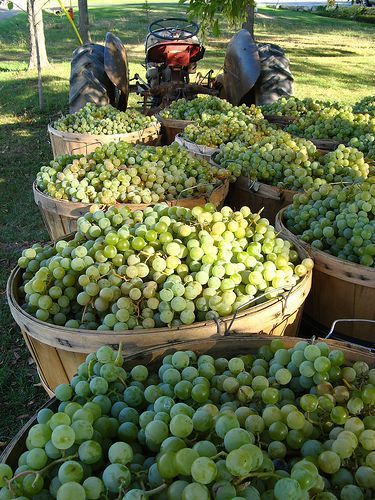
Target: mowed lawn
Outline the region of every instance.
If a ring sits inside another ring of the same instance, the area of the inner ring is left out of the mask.
[[[5,292],[6,280],[22,249],[37,241],[46,241],[47,235],[32,196],[32,183],[40,166],[51,159],[52,155],[46,131],[47,123],[62,112],[66,112],[68,104],[69,64],[71,53],[77,45],[73,32],[64,19],[50,14],[45,14],[45,32],[51,67],[43,73],[45,108],[41,113],[38,108],[36,78],[35,72],[26,72],[28,51],[26,15],[20,14],[5,21],[0,21],[0,209],[1,216],[0,265],[1,294],[0,302],[0,445],[4,445],[46,398],[17,326],[13,322],[7,305]],[[375,37],[375,26],[325,18],[306,13],[266,9],[261,9],[257,18],[255,32],[258,41],[280,44],[286,51],[295,77],[296,96],[343,100],[350,103],[373,92],[375,81],[375,61],[373,55],[373,41]],[[148,11],[144,9],[142,1],[116,2],[110,7],[95,7],[90,9],[92,40],[101,43],[107,31],[111,31],[120,37],[127,47],[131,74],[144,72],[142,65],[144,57],[143,44],[149,22],[158,18],[169,16],[175,17],[184,13],[184,7],[174,2],[150,2]],[[218,72],[222,67],[226,45],[232,33],[224,31],[220,39],[208,39],[205,59],[200,63],[199,70],[203,73],[212,68]],[[139,99],[133,96],[132,105]]]

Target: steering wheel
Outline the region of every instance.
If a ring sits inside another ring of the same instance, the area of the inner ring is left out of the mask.
[[[185,18],[166,18],[164,19],[160,19],[153,22],[149,25],[148,30],[149,34],[161,40],[172,41],[181,40],[185,40],[190,38],[196,36],[199,30],[199,25],[192,21],[190,21]]]

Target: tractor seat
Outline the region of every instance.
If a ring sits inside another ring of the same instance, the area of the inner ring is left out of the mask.
[[[166,63],[167,66],[178,67],[186,67],[191,63],[200,60],[203,56],[204,52],[204,48],[199,45],[183,42],[166,41],[158,44],[152,47],[148,50],[147,58],[149,62],[158,63]]]

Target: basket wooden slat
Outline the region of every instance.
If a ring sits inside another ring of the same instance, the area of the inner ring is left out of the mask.
[[[160,124],[156,123],[150,127],[134,132],[122,134],[114,134],[104,135],[86,134],[63,132],[55,129],[52,125],[48,125],[48,129],[54,158],[61,155],[72,154],[82,154],[86,155],[96,150],[96,148],[109,143],[121,141],[134,144],[155,144],[159,137],[160,129]]]
[[[283,220],[284,208],[277,215],[275,225],[281,236],[288,239],[294,243],[301,244],[314,260],[313,281],[311,292],[306,302],[305,312],[316,321],[329,328],[333,321],[339,318],[351,318],[375,320],[375,269],[338,258],[320,250],[315,249],[301,240],[285,227]],[[371,325],[356,323],[339,325],[338,330],[342,334],[368,342],[375,342],[375,336]]]
[[[237,210],[243,206],[248,206],[255,213],[262,211],[261,215],[269,220],[271,224],[274,224],[276,216],[280,209],[292,203],[295,191],[283,189],[255,181],[250,180],[248,177],[240,176],[234,184],[230,185],[230,189],[227,201],[228,205]]]
[[[193,121],[189,120],[181,120],[168,118],[164,118],[157,113],[156,117],[160,123],[162,128],[162,132],[163,144],[169,145],[175,140],[175,136],[183,131],[187,125],[194,123]]]
[[[134,355],[126,356],[124,361],[126,369],[130,368],[139,364],[146,364],[150,370],[157,369],[160,364],[163,357],[168,354],[177,350],[191,350],[199,354],[209,354],[215,356],[219,356],[232,357],[238,355],[251,353],[255,354],[260,347],[271,342],[271,338],[267,336],[243,337],[239,338],[229,337],[212,340],[210,339],[182,342],[174,346],[165,345],[156,347]],[[19,456],[26,450],[26,438],[31,427],[36,424],[36,415],[27,422],[8,445],[0,456],[0,462],[9,464],[12,468],[17,468]],[[368,350],[345,343],[331,340],[326,340],[318,338],[317,341],[325,341],[331,349],[340,349],[344,353],[346,361],[351,362],[360,360],[367,362],[371,368],[375,365],[375,361],[374,357]],[[293,347],[300,339],[288,337],[284,337],[283,342],[287,348]],[[58,401],[54,398],[43,406],[56,411],[58,406]]]
[[[311,288],[311,271],[299,281],[293,289],[279,297],[254,306],[250,309],[238,312],[235,318],[231,316],[219,319],[218,323],[207,321],[171,328],[166,327],[143,330],[130,330],[122,332],[87,330],[80,330],[57,326],[37,320],[21,308],[18,292],[22,277],[22,270],[16,267],[11,274],[7,286],[7,298],[12,315],[19,326],[38,368],[43,383],[50,394],[58,383],[67,382],[88,353],[96,350],[103,345],[110,345],[116,348],[121,341],[124,346],[125,352],[129,354],[139,352],[161,344],[169,344],[183,341],[205,339],[218,339],[229,329],[236,335],[252,334],[285,335],[293,336],[297,335],[304,302]],[[308,253],[299,245],[297,249],[301,258],[305,258]]]
[[[55,241],[60,238],[73,232],[77,229],[77,219],[90,211],[92,204],[71,202],[66,200],[59,200],[51,197],[41,192],[34,181],[33,188],[34,200],[40,210],[45,225],[52,240]],[[208,202],[213,203],[216,207],[221,208],[228,193],[229,187],[229,182],[225,181],[224,183],[220,183],[212,192],[188,198],[182,198],[165,202],[170,206],[181,206],[187,208],[192,208],[195,206],[203,206]],[[116,204],[117,207],[126,206],[132,211],[141,210],[153,204],[128,204]]]

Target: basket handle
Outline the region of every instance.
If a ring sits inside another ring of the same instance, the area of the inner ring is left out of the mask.
[[[341,318],[334,320],[329,331],[325,338],[325,339],[329,339],[334,332],[335,328],[338,323],[356,323],[354,322],[363,323],[370,323],[375,325],[375,320],[359,318],[360,319],[352,318]],[[375,353],[375,348],[359,345],[353,342],[345,342],[350,345],[358,348],[359,347],[368,351],[371,353]]]
[[[265,297],[270,292],[266,292],[262,294],[252,298],[247,302],[238,306],[235,310],[233,314],[230,322],[228,326],[226,326],[224,331],[222,335],[225,336],[229,336],[231,334],[230,331],[232,327],[238,313],[242,309],[252,304],[261,298]],[[278,300],[284,300],[283,310],[285,310],[286,304],[291,290],[289,290],[285,297],[281,294],[285,291],[283,288],[276,288],[272,291],[280,292],[275,298]],[[219,334],[221,335],[220,328],[220,323],[216,322],[217,329]]]
[[[100,147],[104,145],[99,141],[96,141],[89,144],[87,142],[83,141],[82,141],[86,150],[85,155],[88,155],[88,146],[98,145]],[[72,149],[71,152],[73,154],[75,153],[73,152],[81,148],[83,146],[77,146],[77,147]]]
[[[200,186],[212,186],[212,184],[210,183],[199,183],[194,186],[186,188],[181,191],[180,192],[175,200],[170,200],[171,206],[175,206],[179,200],[180,201],[182,199],[181,194],[187,191],[193,190]],[[206,192],[204,193],[198,193],[198,195],[202,195],[206,200],[207,201],[208,200],[211,193]]]

